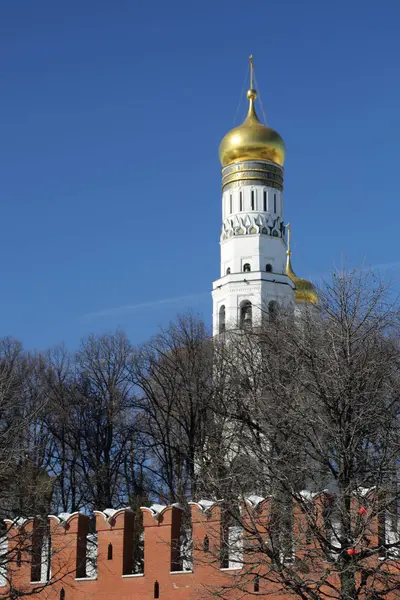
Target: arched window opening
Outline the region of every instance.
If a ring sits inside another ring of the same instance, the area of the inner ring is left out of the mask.
[[[233,208],[232,203],[232,194],[230,194],[230,213],[231,215],[233,211],[232,208]]]
[[[111,543],[108,546],[107,556],[107,560],[112,560],[113,558],[113,547]]]
[[[264,190],[263,195],[263,209],[265,213],[267,210],[267,192],[268,191]]]
[[[236,520],[231,512],[223,508],[221,518],[220,558],[220,568],[225,569],[240,569],[243,565],[243,531],[241,527],[237,525]],[[234,509],[234,513],[236,513],[236,509]]]
[[[251,190],[251,210],[254,211],[255,207],[255,194],[254,190]]]
[[[46,522],[39,518],[34,521],[32,540],[31,565],[31,582],[44,582],[49,580],[50,576],[51,552],[51,538],[47,522]]]
[[[41,582],[41,563],[42,553],[43,531],[42,523],[39,518],[38,520],[35,519],[33,526],[32,539],[31,546],[32,544],[31,553],[31,569],[30,582]]]
[[[386,513],[382,512],[378,514],[377,518],[378,524],[377,522],[379,551],[379,555],[381,559],[387,558],[388,552],[385,547],[386,541],[386,525],[385,514]]]
[[[251,271],[251,267],[250,263],[245,263],[243,266],[243,271],[245,272],[249,272]]]
[[[220,334],[225,332],[225,305],[222,305],[219,310],[219,332]]]
[[[159,585],[158,581],[155,581],[154,586],[154,599],[158,599],[159,597]]]
[[[180,516],[179,531],[175,528],[175,532],[170,541],[171,549],[170,560],[171,558],[170,569],[171,572],[193,571],[193,539],[191,515],[190,511],[183,511]]]
[[[209,539],[207,535],[204,537],[203,544],[203,549],[205,553],[209,552]]]
[[[267,265],[266,263],[266,272],[272,272],[272,266],[269,262]]]
[[[45,579],[48,582],[51,578],[51,559],[53,550],[52,549],[52,539],[50,533],[47,538],[47,542],[44,549],[45,551],[43,569],[44,567]]]
[[[95,530],[95,520],[91,519],[89,523],[89,532],[86,536],[86,546],[79,550],[85,553],[80,558],[79,575],[77,567],[77,577],[97,578],[97,566],[98,544],[98,534]]]
[[[64,588],[62,588],[60,592],[60,600],[65,600],[65,596],[66,597]]]
[[[275,215],[277,211],[277,200],[276,193],[274,193],[274,211]]]
[[[242,191],[240,191],[239,196],[239,207],[240,213],[243,209],[243,195]]]
[[[269,320],[272,322],[276,320],[278,312],[278,304],[276,301],[272,301],[268,304]]]
[[[229,266],[226,270],[226,273],[227,275],[231,273],[231,269]]]
[[[271,541],[272,547],[279,548],[279,558],[282,564],[293,564],[295,557],[294,553],[293,522],[293,503],[289,493],[281,495],[280,500],[272,504],[271,509],[271,516],[273,525],[271,528]]]
[[[241,303],[240,308],[240,328],[243,329],[250,329],[252,326],[252,305],[250,301],[246,300]]]
[[[8,551],[9,549],[9,541],[7,533],[7,526],[4,521],[0,520],[0,556],[2,559],[0,563],[0,586],[6,586],[8,582],[8,569],[7,560],[6,560],[9,555]]]
[[[130,510],[125,511],[124,523],[123,546],[123,575],[138,574],[142,574],[144,571],[144,540],[143,517],[142,513],[132,513]]]
[[[259,592],[259,577],[257,574],[254,579],[254,592]]]

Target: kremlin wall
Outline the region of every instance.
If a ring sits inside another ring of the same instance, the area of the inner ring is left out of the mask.
[[[8,574],[3,573],[0,595],[6,594],[10,581],[19,591],[43,587],[34,597],[40,600],[108,600],[112,598],[120,600],[182,600],[210,598],[221,594],[224,587],[224,597],[245,598],[256,595],[267,596],[271,600],[286,600],[295,596],[281,589],[268,567],[267,558],[250,551],[254,543],[254,530],[268,539],[271,526],[271,498],[249,496],[241,510],[250,527],[240,530],[241,544],[234,543],[234,554],[222,558],[221,548],[224,532],[223,504],[209,501],[190,503],[192,522],[192,559],[182,563],[179,546],[182,511],[179,506],[153,505],[149,508],[142,508],[144,536],[144,567],[142,573],[133,573],[132,552],[134,513],[128,508],[95,513],[95,534],[89,534],[89,516],[79,513],[49,516],[51,569],[43,558],[36,562],[31,556],[43,557],[43,537],[34,532],[37,525],[33,519],[15,523],[9,522],[8,552],[18,557]],[[304,494],[304,505],[293,505],[293,525],[294,555],[290,563],[299,576],[312,581],[314,575],[302,567],[306,561],[316,569],[315,578],[330,566],[328,561],[318,558],[318,543],[310,537],[306,519],[307,510],[311,509],[322,529],[327,509],[335,499],[329,493],[324,492],[319,494]],[[380,534],[380,525],[374,511],[374,497],[370,494],[362,505],[354,503],[353,518],[365,520],[364,536],[357,545],[343,550],[349,563],[368,551],[368,546],[377,546]],[[33,552],[18,554],[17,546],[28,538],[33,540]],[[46,586],[46,572],[50,574],[51,585]],[[384,596],[389,600],[399,597],[395,593]],[[331,582],[337,577],[332,564]],[[96,543],[89,548],[88,539],[96,539]],[[338,598],[331,588],[329,598]],[[376,565],[376,555],[369,560]],[[387,569],[393,569],[389,561]],[[262,577],[268,573],[268,581]]]

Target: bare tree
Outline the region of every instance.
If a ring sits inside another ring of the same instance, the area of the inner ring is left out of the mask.
[[[77,392],[76,371],[73,357],[62,345],[48,351],[46,357],[48,367],[46,377],[46,382],[49,398],[48,408],[44,415],[44,419],[52,436],[54,447],[52,469],[54,479],[53,500],[53,512],[75,512],[85,505],[87,501],[87,493],[80,466],[81,454],[80,446],[77,442],[81,433],[75,430],[73,422],[75,414],[74,410],[78,396]]]
[[[129,504],[136,513],[135,525],[134,564],[139,570],[143,555],[143,541],[139,507],[147,502],[147,457],[142,442],[143,436],[136,423],[137,413],[132,401],[132,381],[128,368],[132,351],[128,340],[121,331],[113,335],[91,336],[83,342],[77,353],[70,353],[60,346],[43,355],[26,354],[19,343],[11,339],[0,340],[0,516],[2,527],[0,534],[0,594],[5,598],[21,597],[39,592],[56,581],[61,574],[50,570],[50,555],[54,556],[47,517],[48,513],[74,512],[80,509],[97,510]],[[29,572],[33,583],[28,590],[23,589],[21,574]]]
[[[197,455],[203,451],[208,428],[211,403],[213,397],[212,368],[212,346],[207,330],[202,322],[190,315],[178,317],[176,321],[145,344],[136,350],[131,365],[131,377],[137,391],[137,406],[141,413],[141,427],[149,450],[153,458],[151,468],[157,479],[155,492],[165,497],[167,501],[182,502],[196,495],[197,480],[195,467]]]
[[[45,566],[49,566],[50,538],[46,517],[51,507],[53,480],[50,474],[53,450],[53,442],[43,419],[48,403],[45,381],[46,364],[42,356],[25,354],[19,342],[7,338],[0,341],[0,566],[1,598],[25,597],[36,594],[59,579],[59,573],[54,572],[51,576]],[[20,571],[25,565],[31,570],[32,583],[27,590],[19,576]],[[35,528],[31,519],[35,518]]]
[[[71,360],[59,354],[53,362],[52,376],[49,382],[53,393],[54,410],[50,416],[50,426],[57,443],[57,466],[60,483],[59,490],[63,509],[76,509],[84,506],[98,510],[126,503],[132,496],[137,477],[136,462],[132,458],[132,445],[136,439],[134,423],[135,419],[131,399],[131,387],[127,367],[130,359],[131,347],[125,335],[121,331],[113,335],[91,336],[83,342],[75,357]],[[66,482],[66,469],[73,478]]]
[[[398,479],[400,389],[399,384],[399,310],[390,300],[390,290],[370,273],[334,273],[331,282],[321,291],[319,309],[304,306],[295,316],[281,312],[275,319],[258,330],[228,333],[228,342],[215,347],[230,374],[225,380],[224,400],[218,404],[217,417],[221,412],[229,424],[225,434],[228,441],[228,453],[213,456],[220,468],[211,470],[204,482],[210,498],[223,499],[225,513],[242,540],[243,550],[238,559],[238,538],[226,536],[221,543],[241,567],[233,583],[214,591],[222,596],[229,595],[234,587],[246,592],[285,593],[307,600],[335,598],[346,600],[387,598],[400,587],[398,509],[399,502]],[[216,478],[215,472],[225,474]]]

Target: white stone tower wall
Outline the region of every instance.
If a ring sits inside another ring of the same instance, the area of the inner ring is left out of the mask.
[[[229,181],[224,187],[222,198],[222,228],[220,241],[221,249],[220,277],[213,285],[213,330],[215,335],[221,332],[221,306],[223,308],[225,328],[235,328],[241,325],[241,306],[247,302],[251,303],[253,325],[260,323],[264,315],[268,316],[268,307],[271,301],[286,306],[294,302],[294,284],[286,274],[286,246],[284,236],[283,207],[283,194],[281,185],[269,185],[265,180],[253,181],[251,175],[253,171],[261,178],[267,178],[268,169],[277,168],[263,161],[244,161],[236,167],[238,171],[231,168],[223,170],[223,181]]]
[[[223,192],[222,205],[222,216],[223,220],[230,217],[232,214],[236,214],[244,212],[253,212],[268,213],[272,215],[277,215],[282,216],[283,212],[283,194],[280,190],[262,185],[247,185],[240,188],[229,189]],[[239,200],[242,191],[242,203]],[[266,209],[264,212],[264,199]],[[240,209],[240,204],[242,204],[242,209]],[[252,191],[255,194],[252,196]]]

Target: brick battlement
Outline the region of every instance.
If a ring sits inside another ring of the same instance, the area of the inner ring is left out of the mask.
[[[190,556],[183,556],[181,536],[182,532],[182,509],[177,505],[167,506],[153,505],[149,508],[142,508],[143,532],[140,537],[144,550],[142,563],[135,557],[133,540],[138,538],[134,512],[128,508],[95,512],[95,522],[86,515],[79,513],[49,516],[47,526],[33,519],[15,522],[8,521],[9,529],[8,552],[15,550],[17,558],[10,567],[8,576],[17,588],[28,590],[45,583],[49,576],[57,581],[34,596],[42,600],[108,600],[112,598],[120,600],[150,600],[157,598],[168,600],[202,599],[212,596],[218,586],[229,586],[233,578],[241,578],[240,588],[251,593],[268,594],[269,600],[283,600],[294,596],[280,593],[278,584],[259,582],[259,591],[254,585],[254,570],[244,574],[246,559],[244,553],[251,543],[240,530],[241,541],[231,556],[222,555],[221,546],[226,530],[222,503],[202,501],[190,503],[192,524]],[[266,530],[271,518],[270,510],[271,499],[251,496],[243,507],[245,518],[261,533]],[[294,504],[294,552],[297,558],[304,558],[304,547],[310,549],[310,539],[304,512]],[[324,518],[324,510],[332,501],[332,496],[324,493],[311,496],[304,501],[311,503],[318,520]],[[364,518],[369,519],[369,543],[376,543],[379,535],[379,524],[369,508]],[[29,553],[21,540],[32,540]],[[7,588],[3,572],[3,585],[0,589],[0,597]],[[359,503],[355,507],[355,515],[359,515]],[[51,556],[51,573],[49,573],[49,556]]]

